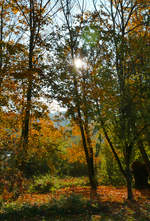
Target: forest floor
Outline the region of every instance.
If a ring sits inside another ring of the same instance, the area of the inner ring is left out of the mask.
[[[103,208],[108,208],[108,211],[104,211],[106,214],[109,213],[109,216],[116,217],[116,220],[123,220],[127,221],[129,220],[150,221],[150,189],[139,190],[133,189],[134,199],[135,200],[131,201],[126,200],[127,198],[127,191],[125,187],[118,188],[110,186],[99,186],[97,192],[97,197],[95,201],[103,206]],[[24,202],[32,204],[44,204],[48,202],[52,199],[55,198],[55,199],[59,199],[61,195],[65,195],[69,196],[71,194],[78,194],[82,195],[85,199],[90,199],[90,188],[88,187],[75,187],[71,187],[63,188],[58,190],[54,193],[44,194],[25,194],[19,197],[18,201],[21,202],[19,203]],[[102,220],[100,219],[95,219],[98,220]]]

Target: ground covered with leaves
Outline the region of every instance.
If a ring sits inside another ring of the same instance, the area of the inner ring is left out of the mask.
[[[89,220],[93,221],[100,220],[125,220],[123,221],[131,220],[146,221],[150,220],[150,189],[140,190],[133,190],[134,196],[134,201],[126,201],[127,197],[126,188],[122,187],[118,188],[110,186],[99,186],[97,192],[97,197],[91,196],[90,188],[87,186],[82,187],[80,186],[73,186],[59,189],[52,193],[44,194],[31,194],[27,193],[22,195],[14,202],[6,202],[2,204],[0,215],[1,220],[55,220],[77,220]]]

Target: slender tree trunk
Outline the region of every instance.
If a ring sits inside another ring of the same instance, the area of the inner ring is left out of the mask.
[[[104,134],[107,141],[111,149],[118,164],[119,168],[123,175],[126,181],[127,185],[127,189],[128,199],[131,200],[133,199],[132,186],[132,178],[130,168],[130,160],[131,152],[132,150],[130,146],[127,146],[126,149],[125,161],[126,165],[126,169],[125,171],[118,156],[116,151],[115,150],[113,143],[112,143],[110,138],[105,127],[103,120],[101,118],[101,123]],[[97,106],[97,108],[100,115],[100,111],[98,107],[98,103]]]
[[[130,167],[130,161],[132,148],[129,144],[129,147],[127,144],[126,149],[125,159],[126,163],[126,176],[127,188],[128,198],[129,200],[133,200],[132,184],[132,177]]]
[[[91,196],[90,194],[91,199],[94,199],[96,197],[97,199],[97,185],[98,185],[95,172],[97,171],[95,171],[94,158],[93,149],[91,140],[89,130],[89,126],[87,122],[85,125],[85,130],[86,138],[88,146],[89,154],[89,159],[90,163],[89,161],[90,169],[89,167],[91,174],[92,180],[91,184],[92,182],[91,187],[92,187],[91,190]]]
[[[89,126],[88,117],[89,119],[88,114],[88,108],[89,108],[87,104],[88,102],[86,98],[86,88],[83,86],[86,85],[86,77],[84,75],[84,70],[82,70],[83,74],[83,83],[82,87],[83,97],[83,101],[84,109],[83,107],[84,119],[85,119],[84,122],[84,130],[86,135],[86,139],[87,143],[89,156],[91,171],[94,183],[94,187],[93,189],[97,190],[97,183],[95,171],[94,159],[94,155],[93,150],[92,143],[90,135]]]
[[[73,67],[73,71],[74,75],[73,77],[74,85],[74,91],[75,95],[74,102],[76,106],[77,110],[77,115],[78,115],[77,119],[76,119],[79,125],[84,150],[87,164],[88,170],[89,179],[90,183],[92,189],[95,190],[97,189],[97,185],[94,172],[93,158],[92,150],[90,149],[89,151],[89,149],[86,137],[85,130],[82,119],[81,106],[80,102],[80,98],[78,90],[78,84],[76,76],[77,73],[76,72]],[[73,3],[69,0],[67,0],[64,2],[61,0],[60,2],[62,7],[65,18],[69,33],[70,39],[70,43],[71,55],[73,62],[74,60],[74,52],[75,42],[74,33],[72,32],[72,28],[70,22],[70,4]],[[65,9],[66,6],[66,11]],[[90,154],[91,151],[91,156]]]
[[[119,49],[118,50],[118,46],[116,42],[116,38],[114,35],[114,39],[116,51],[116,66],[119,83],[120,97],[120,131],[122,139],[126,142],[126,139],[129,140],[129,137],[127,136],[127,132],[130,128],[127,126],[126,122],[129,122],[130,120],[128,116],[128,110],[125,109],[126,105],[128,105],[128,101],[126,98],[126,94],[125,75],[125,51],[126,51],[125,44],[125,36],[124,19],[124,15],[122,3],[121,4],[121,20],[122,24],[121,33],[121,45]],[[128,199],[131,200],[133,199],[132,186],[132,178],[130,168],[130,159],[132,150],[130,146],[126,145],[125,148],[126,153],[125,160],[126,168],[125,173],[125,177],[127,184],[127,189]],[[121,47],[121,52],[120,50]]]
[[[25,151],[28,144],[29,127],[30,115],[31,105],[32,89],[32,81],[29,81],[27,93],[27,102],[26,106],[24,119],[23,121],[22,136],[23,142],[22,144],[24,145],[22,146],[24,151]]]
[[[83,125],[81,114],[80,104],[79,102],[78,87],[76,77],[74,74],[74,83],[75,95],[76,95],[75,99],[75,103],[77,107],[78,119],[80,129],[82,140],[84,150],[87,164],[88,170],[89,179],[92,190],[96,191],[97,188],[97,184],[95,176],[94,167],[93,154],[93,150],[91,146],[89,136],[86,139],[86,130]],[[74,54],[72,51],[72,59],[74,59]]]
[[[128,200],[133,200],[133,196],[132,187],[132,179],[130,174],[128,174],[126,177],[127,184],[127,188]],[[127,172],[129,173],[129,171]]]
[[[33,58],[34,42],[35,28],[34,11],[34,1],[32,0],[30,0],[30,34],[29,51],[29,69],[28,86],[26,100],[26,106],[24,119],[23,123],[22,134],[22,143],[23,151],[26,151],[26,148],[28,144],[29,129],[30,115],[31,109],[32,91],[32,78]]]
[[[96,191],[97,187],[97,183],[95,178],[94,169],[93,160],[91,160],[90,154],[88,148],[86,138],[84,129],[81,117],[81,112],[79,106],[78,108],[78,112],[79,124],[82,140],[83,146],[85,154],[87,164],[88,170],[89,179],[91,188],[92,188],[92,190]]]
[[[89,131],[89,126],[87,122],[86,121],[85,128],[85,132],[88,146],[89,152],[89,156],[91,164],[91,167],[93,168],[91,168],[93,176],[95,177],[94,162],[94,156],[93,151],[92,144]]]
[[[96,192],[97,186],[97,184],[94,171],[93,151],[90,141],[89,135],[88,133],[88,137],[86,137],[86,133],[88,129],[89,128],[84,128],[83,122],[82,120],[80,104],[79,102],[80,100],[78,92],[78,84],[76,78],[76,74],[75,72],[74,79],[74,86],[76,98],[75,96],[75,103],[77,107],[78,116],[78,120],[80,128],[80,129],[82,140],[84,150],[87,164],[88,170],[89,179],[91,188],[94,192]],[[72,48],[72,58],[74,61],[74,53]],[[86,121],[87,116],[84,116],[84,120]]]
[[[79,102],[80,100],[78,92],[78,85],[76,77],[76,71],[74,74],[74,83],[75,97],[74,101],[76,105],[77,109],[78,116],[78,120],[81,134],[82,141],[85,154],[88,169],[88,173],[91,189],[95,191],[96,191],[97,187],[97,184],[94,171],[93,158],[93,154],[90,155],[90,151],[89,150],[85,133],[85,131],[82,120],[80,104]],[[71,50],[72,60],[74,60],[74,48],[72,47],[73,43],[73,38],[71,32],[70,33],[70,38],[72,43],[71,44]],[[74,70],[73,71],[74,73]]]
[[[116,151],[115,150],[114,146],[108,134],[103,121],[101,118],[100,120],[104,134],[107,141],[111,149],[118,164],[120,170],[125,178],[126,178],[126,174],[123,168],[120,160],[118,156]],[[98,103],[98,101],[96,101],[97,105],[97,109],[100,117],[100,115],[101,115]]]
[[[126,161],[126,172],[123,168],[119,158],[111,141],[107,133],[107,132],[103,126],[103,130],[106,138],[109,144],[109,146],[110,146],[116,160],[120,169],[120,170],[122,173],[126,181],[127,185],[127,189],[128,199],[131,200],[133,199],[132,186],[132,178],[130,168],[130,161],[128,158]],[[129,159],[129,156],[128,157]]]

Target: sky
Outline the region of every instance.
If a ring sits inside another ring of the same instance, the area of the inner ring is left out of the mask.
[[[55,113],[58,112],[56,113],[61,112],[65,112],[67,109],[60,106],[56,100],[53,100],[53,101],[49,106],[50,113]]]

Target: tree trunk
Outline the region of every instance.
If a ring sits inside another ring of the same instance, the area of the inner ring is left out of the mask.
[[[130,161],[132,149],[131,145],[126,145],[125,159],[126,169],[126,178],[127,186],[128,200],[133,200],[132,185],[132,179],[130,167]]]
[[[126,178],[126,174],[124,170],[120,160],[118,156],[116,151],[115,150],[114,146],[110,139],[105,127],[103,120],[101,119],[102,128],[106,139],[111,149],[118,164],[120,170],[125,178]]]
[[[132,184],[132,178],[131,174],[129,161],[127,162],[126,163],[126,175],[127,189],[127,194],[128,196],[127,195],[128,200],[133,200]]]
[[[25,112],[25,116],[23,122],[22,134],[21,136],[23,140],[22,141],[22,147],[24,151],[25,151],[28,144],[29,127],[30,115],[31,105],[32,89],[32,81],[29,81],[27,93],[27,103]]]
[[[87,164],[88,168],[88,172],[90,184],[92,190],[96,191],[97,187],[97,183],[95,178],[94,167],[93,163],[93,159],[92,157],[94,156],[90,156],[90,154],[88,148],[86,139],[85,134],[85,133],[82,122],[81,115],[79,107],[78,106],[78,111],[79,123],[80,129],[82,140],[84,150]]]
[[[128,173],[126,177],[127,184],[127,188],[128,200],[133,200],[132,186],[132,180],[131,175],[128,170],[129,175]]]
[[[32,89],[32,75],[33,59],[34,41],[35,29],[34,6],[34,1],[32,0],[30,0],[30,36],[29,53],[29,72],[28,85],[27,94],[26,99],[27,97],[26,105],[24,121],[23,120],[22,134],[21,139],[22,137],[22,143],[23,151],[26,151],[26,148],[28,144],[29,128],[30,115],[31,107]]]
[[[85,121],[84,122],[84,130],[86,135],[86,139],[88,148],[89,159],[90,163],[90,168],[91,166],[90,170],[92,174],[93,180],[94,178],[93,182],[93,186],[94,188],[92,189],[97,189],[97,182],[95,172],[94,157],[92,143],[90,135],[89,127],[88,116],[88,109],[86,97],[85,88],[83,88],[83,94],[84,100],[85,110],[83,110],[84,114]]]
[[[85,129],[83,125],[81,109],[80,102],[80,98],[78,90],[78,84],[76,76],[76,71],[73,67],[73,71],[74,75],[73,77],[74,85],[74,89],[75,95],[74,102],[76,106],[77,110],[77,119],[74,119],[78,122],[81,134],[82,141],[86,159],[88,169],[88,173],[90,184],[92,190],[96,190],[97,189],[97,185],[95,177],[93,160],[93,156],[92,151],[89,147],[87,141],[85,133]],[[69,20],[70,12],[70,5],[72,2],[67,0],[64,5],[62,0],[61,3],[61,7],[62,7],[65,18],[69,33],[70,37],[70,43],[71,55],[73,61],[74,59],[75,52],[74,54],[75,41],[78,39],[74,40],[74,33],[70,30],[72,30],[72,24],[70,24],[70,18]],[[65,9],[66,6],[66,11]],[[91,155],[90,153],[91,151]]]

